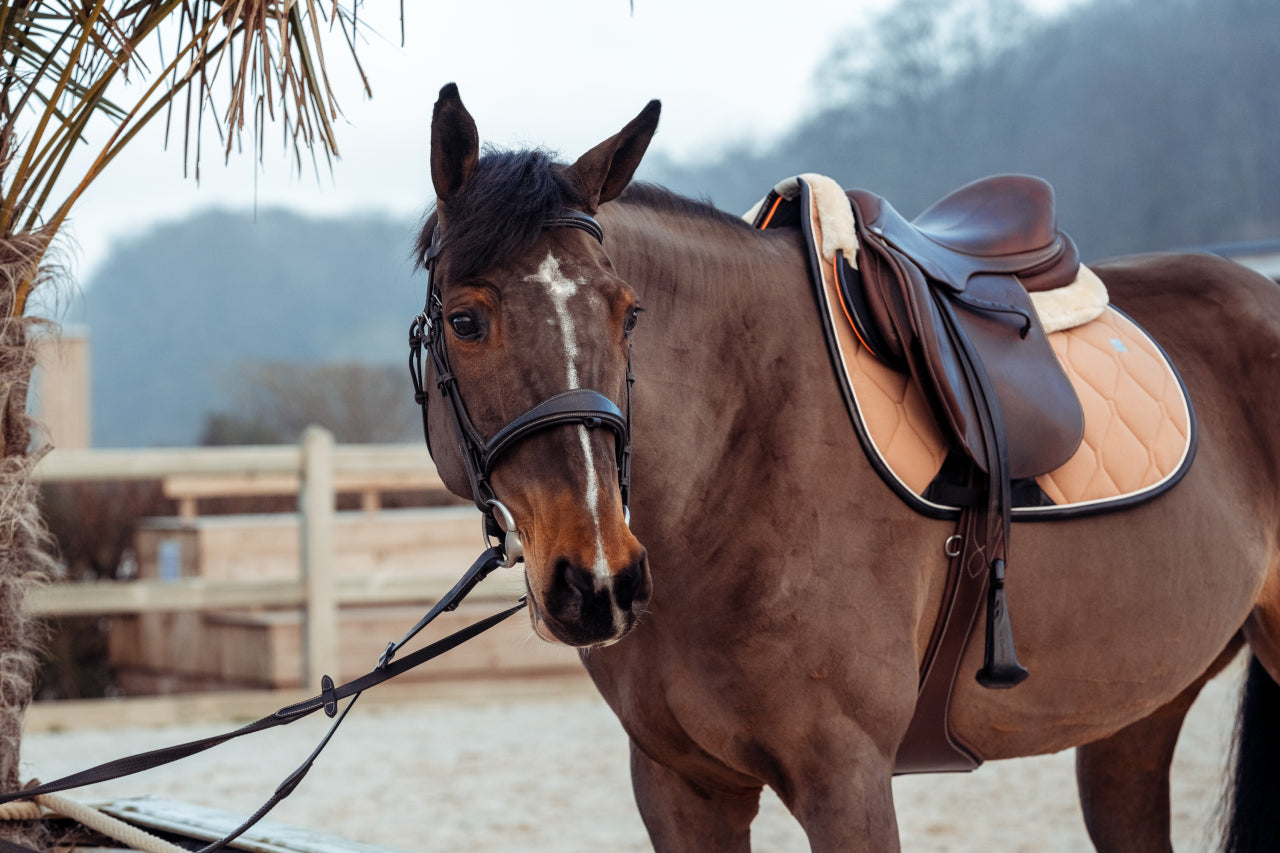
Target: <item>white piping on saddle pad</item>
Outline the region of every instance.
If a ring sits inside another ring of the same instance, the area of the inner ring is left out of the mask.
[[[821,226],[823,259],[829,262],[833,261],[837,250],[842,250],[846,260],[856,268],[858,242],[850,202],[844,191],[833,179],[811,173],[784,179],[775,186],[774,192],[788,200],[794,200],[799,195],[799,182],[802,178],[809,186]],[[1076,280],[1070,285],[1050,291],[1031,293],[1031,300],[1047,333],[1075,328],[1099,317],[1110,301],[1105,285],[1092,270],[1081,264]],[[764,202],[763,198],[742,218],[753,223]]]

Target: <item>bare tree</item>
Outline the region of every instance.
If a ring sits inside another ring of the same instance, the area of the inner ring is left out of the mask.
[[[314,365],[288,362],[264,362],[245,365],[237,373],[230,393],[234,409],[212,413],[206,421],[201,444],[266,443],[294,443],[310,423],[327,427],[341,443],[379,443],[405,441],[421,437],[420,417],[407,390],[403,369],[352,363]]]
[[[888,111],[918,130],[933,116],[939,94],[953,91],[957,82],[975,70],[991,64],[1005,51],[1024,39],[1030,14],[1019,0],[900,0],[878,16],[865,28],[853,31],[833,53],[818,83],[832,102],[857,106],[866,121],[875,121]]]

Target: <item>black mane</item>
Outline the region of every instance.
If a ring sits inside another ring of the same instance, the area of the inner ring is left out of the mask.
[[[545,221],[566,206],[581,209],[586,203],[575,186],[563,176],[564,165],[556,162],[550,153],[536,149],[516,151],[486,151],[459,196],[448,203],[449,228],[441,233],[441,247],[447,246],[452,276],[459,278],[474,276],[497,263],[503,257],[526,250],[538,237]],[[663,212],[713,220],[747,228],[743,220],[702,201],[692,199],[653,184],[637,182],[628,186],[618,201]],[[420,267],[432,242],[437,215],[433,211],[421,231],[415,246],[415,256]]]
[[[471,277],[497,263],[501,258],[527,249],[537,238],[545,221],[563,207],[582,207],[584,202],[576,188],[562,174],[563,167],[547,151],[532,149],[517,151],[487,151],[457,197],[447,202],[448,223],[447,234],[442,230],[442,247],[447,247],[452,274],[459,278]],[[433,213],[422,230],[415,246],[417,261],[421,265],[431,244],[436,217]]]

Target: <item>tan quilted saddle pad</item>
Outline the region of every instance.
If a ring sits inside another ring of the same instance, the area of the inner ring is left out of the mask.
[[[1189,467],[1195,448],[1194,416],[1183,383],[1164,352],[1142,328],[1114,307],[1105,304],[1105,288],[1101,302],[1081,315],[1076,324],[1055,321],[1048,337],[1081,402],[1086,424],[1082,443],[1074,456],[1058,469],[1036,478],[1041,504],[1014,507],[1015,519],[1067,517],[1126,506],[1149,499],[1172,486]],[[958,508],[925,497],[930,486],[939,476],[948,455],[948,445],[920,389],[911,378],[879,361],[858,339],[843,306],[833,263],[825,262],[819,292],[834,361],[839,363],[850,409],[865,449],[882,477],[909,503],[929,514],[950,514]],[[1082,265],[1080,286],[1096,294],[1102,286],[1094,273]],[[823,228],[818,204],[813,204],[813,233],[821,246]]]

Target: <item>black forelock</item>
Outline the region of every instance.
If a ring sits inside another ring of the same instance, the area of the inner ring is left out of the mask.
[[[446,204],[447,222],[440,235],[440,248],[447,251],[452,276],[459,278],[470,277],[487,269],[509,255],[527,250],[539,236],[544,222],[566,206],[581,208],[584,203],[575,187],[563,175],[563,166],[555,161],[550,153],[536,149],[515,151],[486,150],[460,193]],[[430,247],[437,217],[433,213],[421,231],[415,246],[416,260],[421,266]]]

